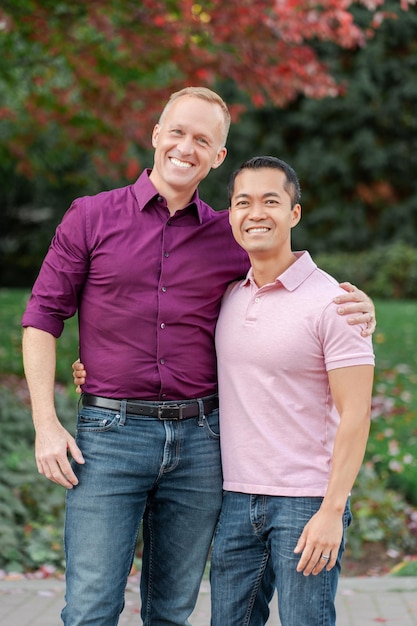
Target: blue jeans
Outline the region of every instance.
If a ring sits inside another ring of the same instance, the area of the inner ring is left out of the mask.
[[[225,492],[211,559],[212,626],[259,626],[265,623],[269,613],[266,605],[267,601],[262,588],[265,582],[265,574],[272,569],[278,594],[279,612],[282,626],[332,626],[336,623],[334,602],[336,593],[344,544],[344,536],[340,546],[337,563],[331,571],[323,571],[316,576],[311,575],[307,577],[295,570],[301,556],[292,552],[305,525],[321,506],[322,498],[264,496],[230,492]],[[343,517],[344,530],[350,524],[351,518],[348,502]]]
[[[68,492],[65,528],[66,578],[66,605],[61,615],[65,626],[115,626],[123,609],[126,582],[133,562],[139,527],[143,517],[144,541],[141,581],[141,617],[145,626],[185,626],[196,602],[222,500],[222,478],[219,445],[218,411],[181,421],[166,421],[84,406],[78,415],[77,442],[85,458],[85,465],[74,465],[80,484]]]

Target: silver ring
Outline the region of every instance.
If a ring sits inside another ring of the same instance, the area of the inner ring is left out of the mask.
[[[323,559],[327,561],[330,559],[330,555],[326,555],[322,554],[321,557]]]

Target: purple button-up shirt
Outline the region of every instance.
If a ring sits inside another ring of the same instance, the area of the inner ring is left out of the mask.
[[[216,212],[201,200],[196,192],[188,206],[170,216],[166,203],[149,180],[148,173],[144,171],[134,185],[75,200],[58,227],[35,284],[22,321],[22,326],[32,326],[60,337],[65,320],[79,310],[80,356],[88,374],[84,392],[113,398],[164,399],[170,400],[201,397],[216,392],[217,384],[214,333],[222,296],[228,283],[246,274],[249,267],[248,257],[233,239],[226,211]]]

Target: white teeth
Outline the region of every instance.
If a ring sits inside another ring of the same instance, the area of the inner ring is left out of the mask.
[[[268,232],[269,230],[269,228],[263,227],[256,227],[258,228],[253,228],[247,229],[247,232],[254,233],[261,233]]]
[[[181,161],[178,159],[174,157],[171,157],[171,162],[176,166],[186,169],[191,167],[191,164],[187,162]]]

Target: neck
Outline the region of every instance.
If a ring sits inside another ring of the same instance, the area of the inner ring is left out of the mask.
[[[254,280],[258,287],[261,287],[267,284],[274,283],[277,277],[287,270],[297,259],[297,258],[292,252],[284,258],[276,259],[263,259],[249,254],[250,261],[252,266]]]
[[[177,190],[164,182],[164,181],[156,177],[153,169],[149,176],[150,180],[159,193],[166,198],[169,212],[171,216],[174,215],[178,211],[183,209],[190,201],[195,191],[195,188],[182,190]]]

